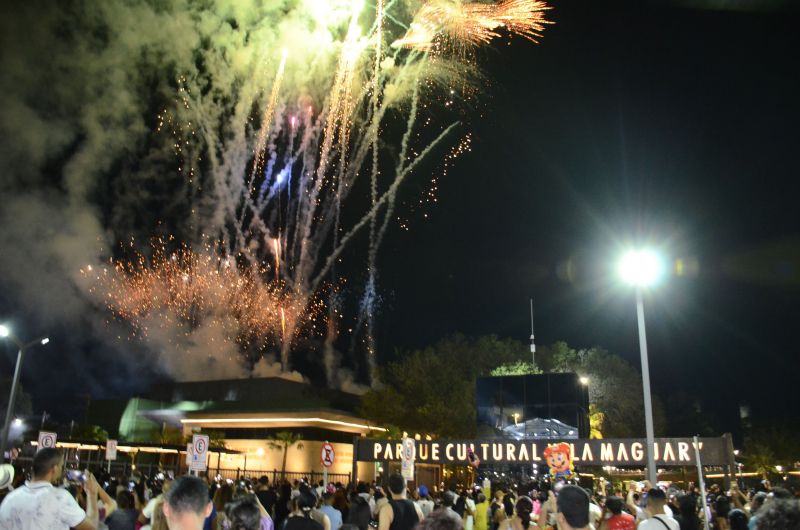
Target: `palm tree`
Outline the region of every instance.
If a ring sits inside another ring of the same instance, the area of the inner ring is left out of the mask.
[[[302,439],[302,435],[286,431],[282,431],[275,434],[267,443],[270,448],[276,450],[283,451],[281,475],[285,478],[285,472],[288,450],[291,447],[296,444],[298,449],[303,449]]]

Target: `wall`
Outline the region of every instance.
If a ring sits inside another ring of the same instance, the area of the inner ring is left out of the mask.
[[[271,449],[267,440],[226,440],[226,447],[230,449],[240,451],[247,454],[247,470],[270,471],[274,470],[281,471],[283,452],[278,449]],[[286,472],[308,472],[313,471],[321,473],[324,469],[320,460],[321,449],[323,442],[302,440],[302,449],[296,444],[289,448],[286,463]],[[353,444],[332,443],[335,454],[334,465],[327,470],[332,473],[352,473]],[[222,455],[219,467],[225,469],[244,468],[244,454]],[[210,457],[209,465],[213,470],[217,465],[216,460],[218,456],[214,455]]]

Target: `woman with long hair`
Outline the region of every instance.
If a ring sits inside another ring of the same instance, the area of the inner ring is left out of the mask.
[[[150,530],[169,530],[166,519],[164,515],[163,508],[163,499],[158,501],[155,505],[153,509],[153,513],[150,525]]]
[[[678,522],[681,530],[699,530],[701,526],[700,520],[698,514],[698,506],[697,497],[691,494],[685,494],[677,497],[679,514],[674,517]]]
[[[515,513],[513,517],[506,519],[500,527],[500,530],[528,530],[531,525],[533,508],[533,502],[528,496],[522,496],[517,499],[515,507]]]

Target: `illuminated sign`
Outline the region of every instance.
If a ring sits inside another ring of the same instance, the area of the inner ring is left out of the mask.
[[[547,441],[537,440],[450,440],[416,441],[416,459],[418,463],[434,463],[438,464],[457,463],[468,464],[471,450],[483,464],[545,463],[544,452],[549,445],[564,443],[570,446],[573,461],[575,465],[647,465],[646,443],[644,439],[618,439]],[[694,441],[690,438],[657,438],[654,443],[656,464],[660,466],[695,465]],[[357,439],[356,453],[358,461],[401,461],[403,445],[401,441],[389,441],[365,439]],[[699,448],[703,465],[716,466],[728,464],[727,443],[724,438],[699,438]]]

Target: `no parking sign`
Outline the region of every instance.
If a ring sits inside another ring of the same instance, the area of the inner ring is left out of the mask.
[[[321,462],[325,469],[332,467],[334,463],[335,458],[335,454],[333,446],[330,443],[326,442],[321,446]]]
[[[38,438],[38,446],[37,451],[46,448],[55,448],[56,446],[57,434],[52,432],[40,431]]]
[[[198,435],[194,434],[192,442],[192,462],[191,469],[197,471],[202,471],[206,470],[207,466],[206,460],[208,451],[209,439],[208,435]]]

